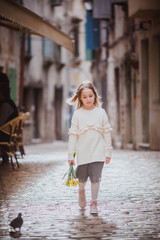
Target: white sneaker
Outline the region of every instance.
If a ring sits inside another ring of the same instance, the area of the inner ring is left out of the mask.
[[[98,200],[91,200],[90,205],[90,214],[98,214],[97,201]]]
[[[85,190],[79,190],[79,205],[83,210],[86,206],[86,201]]]

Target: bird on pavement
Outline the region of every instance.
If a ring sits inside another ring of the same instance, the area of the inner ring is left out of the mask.
[[[8,224],[13,228],[14,228],[15,232],[17,228],[19,228],[19,232],[21,228],[23,223],[23,220],[21,216],[22,216],[22,213],[19,213],[17,217],[10,222],[12,223]]]

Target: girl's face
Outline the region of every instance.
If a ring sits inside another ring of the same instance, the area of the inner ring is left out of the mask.
[[[82,101],[83,105],[84,108],[89,110],[92,109],[93,109],[95,100],[95,96],[93,91],[91,89],[87,88],[83,89],[81,93],[81,97],[80,100]]]

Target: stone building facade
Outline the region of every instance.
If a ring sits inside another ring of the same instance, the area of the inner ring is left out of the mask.
[[[159,22],[160,16],[160,5],[158,0],[153,0],[151,3],[146,0],[75,0],[37,0],[31,1],[23,0],[24,6],[36,13],[56,26],[63,32],[72,37],[74,44],[74,53],[72,54],[67,50],[46,38],[26,34],[25,39],[25,53],[24,88],[23,102],[27,111],[31,112],[31,119],[26,123],[25,130],[25,142],[42,141],[67,140],[71,117],[75,107],[66,104],[66,99],[72,95],[78,85],[82,82],[88,80],[93,82],[102,98],[103,106],[107,112],[113,129],[112,135],[114,148],[126,148],[130,147],[136,149],[145,148],[149,148],[153,150],[160,150],[160,135],[157,118],[159,119],[160,110],[159,106],[160,92],[159,56],[160,42]],[[0,70],[9,73],[12,79],[18,79],[15,76],[20,74],[21,63],[20,59],[21,49],[21,41],[20,34],[11,30],[6,29],[0,26],[0,47]],[[19,80],[12,80],[12,96],[18,104],[19,98]]]
[[[35,141],[39,141],[67,140],[68,136],[68,130],[70,123],[71,115],[74,109],[66,104],[66,99],[73,93],[75,89],[82,81],[91,80],[91,76],[88,65],[91,64],[85,61],[85,34],[84,30],[85,22],[85,10],[83,1],[79,0],[75,1],[30,1],[24,0],[24,5],[49,21],[58,27],[63,32],[71,36],[75,42],[75,49],[73,54],[47,39],[43,39],[37,36],[26,35],[26,50],[25,71],[24,104],[28,111],[32,112],[31,117],[32,119],[30,127],[30,133],[32,134],[29,138]]]
[[[112,138],[113,144],[115,148],[126,148],[132,141],[131,104],[131,88],[130,69],[126,68],[130,58],[130,32],[128,14],[128,6],[127,1],[107,1],[103,0],[98,3],[98,5],[96,1],[90,1],[92,7],[92,11],[91,13],[99,23],[99,44],[93,49],[92,49],[94,56],[92,60],[92,67],[93,81],[102,97],[103,106],[107,112],[113,129],[112,134]],[[105,10],[105,16],[103,14]]]
[[[1,33],[0,40],[1,49],[0,54],[0,71],[6,72],[9,76],[11,89],[11,96],[15,103],[26,111],[30,111],[31,115],[29,120],[25,121],[24,134],[24,142],[28,143],[40,141],[52,141],[56,139],[62,139],[64,134],[62,133],[63,119],[62,114],[66,115],[63,110],[67,108],[62,106],[65,98],[66,98],[65,93],[66,86],[68,86],[65,75],[66,75],[66,64],[70,57],[69,52],[59,45],[47,38],[18,32],[13,30],[14,23],[5,27],[2,26],[4,22],[6,12],[1,9],[2,19],[1,17],[0,28]],[[67,13],[66,5],[65,1],[62,9],[61,6],[62,1],[36,1],[38,0],[31,1],[27,1],[8,1],[9,7],[18,9],[19,16],[23,17],[23,10],[26,18],[28,12],[31,17],[35,13],[39,15],[42,20],[37,17],[39,21],[47,21],[56,26],[65,32],[70,32],[65,28],[65,24]],[[20,26],[19,31],[27,26],[27,21],[25,25],[21,24],[21,18],[19,18],[18,22]],[[24,75],[24,89],[21,85],[21,76]],[[32,29],[25,28],[26,32],[32,33]],[[22,58],[22,48],[24,48],[24,58]],[[63,38],[64,34],[59,34]],[[31,12],[27,11],[26,9],[31,10]],[[8,15],[6,18],[11,19]],[[54,30],[52,26],[50,30]],[[66,39],[64,36],[64,42]],[[9,30],[8,26],[11,27]]]
[[[133,19],[132,33],[134,46],[133,45],[132,53],[134,54],[134,58],[132,60],[132,122],[133,121],[132,125],[133,139],[134,147],[137,149],[141,147],[145,148],[149,148],[153,150],[160,150],[160,131],[159,127],[160,111],[160,72],[159,68],[160,64],[160,3],[158,0],[148,1],[144,0],[140,1],[135,1],[129,0],[129,15],[130,19]]]
[[[118,1],[112,5],[113,17],[109,21],[109,40],[108,49],[107,70],[106,68],[107,74],[107,94],[108,110],[111,121],[113,128],[113,143],[115,147],[126,148],[128,143],[132,142],[131,115],[131,81],[130,77],[128,73],[131,69],[127,69],[127,64],[129,60],[130,54],[129,26],[129,22],[127,14],[127,3],[128,2],[124,1],[120,3]]]
[[[114,147],[127,148],[160,150],[160,137],[157,118],[159,120],[159,78],[159,33],[160,3],[156,0],[152,2],[145,0],[140,1],[128,0],[103,0],[99,1],[98,6],[96,1],[85,1],[91,4],[91,14],[93,18],[100,20],[100,43],[96,48],[92,47],[92,53],[94,53],[94,59],[92,59],[92,66],[91,71],[93,76],[92,78],[104,100],[103,107],[107,110],[113,129],[112,135]],[[107,37],[105,42],[103,37],[104,25],[107,29]],[[96,15],[95,12],[100,14]]]

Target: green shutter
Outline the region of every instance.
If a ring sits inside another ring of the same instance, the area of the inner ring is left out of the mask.
[[[9,81],[11,90],[10,91],[11,99],[16,103],[17,98],[16,83],[16,69],[12,68],[9,68]]]
[[[93,57],[92,50],[88,49],[86,49],[86,60],[88,61],[92,61]]]
[[[30,56],[31,54],[31,35],[30,34],[26,34],[25,45],[25,54]]]

